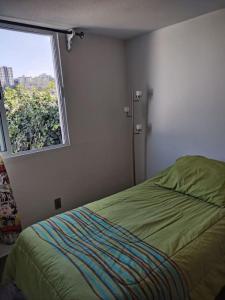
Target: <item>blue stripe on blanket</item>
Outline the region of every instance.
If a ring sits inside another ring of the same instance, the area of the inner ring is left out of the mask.
[[[160,251],[146,243],[124,228],[111,222],[94,212],[85,207],[81,207],[38,223],[31,227],[40,238],[48,243],[68,259],[79,271],[95,295],[100,299],[106,300],[111,299],[135,299],[174,300],[184,300],[189,299],[188,290],[181,272],[173,261]]]

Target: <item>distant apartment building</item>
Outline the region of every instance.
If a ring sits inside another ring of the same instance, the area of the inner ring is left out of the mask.
[[[16,84],[20,84],[27,88],[31,88],[32,86],[32,77],[24,76],[24,75],[15,79]]]
[[[0,69],[0,79],[1,85],[3,89],[7,87],[10,87],[14,86],[13,69],[10,67],[5,66],[1,66]]]
[[[16,81],[17,84],[20,84],[26,87],[26,88],[30,88],[35,87],[39,89],[43,89],[47,87],[51,81],[54,81],[54,79],[52,76],[45,74],[41,74],[38,76],[34,77],[26,76],[22,76],[17,78]]]
[[[55,79],[51,76],[46,74],[42,74],[38,76],[33,78],[33,84],[36,85],[37,88],[46,88],[52,80],[53,82],[54,80]]]
[[[0,69],[0,80],[1,86],[4,90],[7,87],[13,87],[19,84],[23,85],[24,87],[29,89],[34,87],[39,89],[43,89],[47,87],[48,86],[50,82],[54,81],[54,79],[51,75],[45,74],[41,74],[35,77],[27,76],[24,75],[19,77],[15,79],[13,77],[13,69],[10,67],[5,66],[1,66]]]

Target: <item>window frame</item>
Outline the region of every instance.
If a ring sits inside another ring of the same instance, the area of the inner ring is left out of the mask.
[[[32,154],[65,147],[70,146],[69,130],[68,125],[67,115],[66,102],[64,92],[64,86],[62,68],[60,51],[59,40],[59,34],[55,32],[43,29],[37,29],[25,27],[18,25],[12,25],[4,24],[0,22],[0,29],[12,30],[27,33],[33,33],[33,34],[49,36],[50,38],[51,47],[53,63],[54,72],[56,85],[56,90],[60,120],[60,125],[62,137],[62,143],[56,145],[52,145],[30,150],[21,151],[13,154],[10,141],[8,129],[8,125],[4,103],[3,96],[0,100],[0,123],[2,130],[2,134],[4,138],[5,150],[2,152],[0,148],[0,154],[7,158]]]

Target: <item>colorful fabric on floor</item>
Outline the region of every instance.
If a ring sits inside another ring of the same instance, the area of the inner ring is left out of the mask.
[[[14,243],[18,236],[21,230],[21,225],[17,210],[16,202],[15,202],[7,173],[2,157],[0,157],[0,242],[7,244],[11,244]]]

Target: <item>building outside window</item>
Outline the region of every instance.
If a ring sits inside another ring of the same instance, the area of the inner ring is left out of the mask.
[[[5,66],[1,66],[0,69],[0,78],[1,86],[4,88],[8,86],[11,87],[14,85],[13,73],[13,69],[10,67]]]
[[[0,99],[0,150],[5,151],[10,155],[21,153],[27,153],[67,145],[69,141],[66,117],[65,101],[63,95],[63,87],[60,60],[58,52],[58,38],[56,34],[45,32],[26,30],[15,28],[1,27],[0,23]]]

